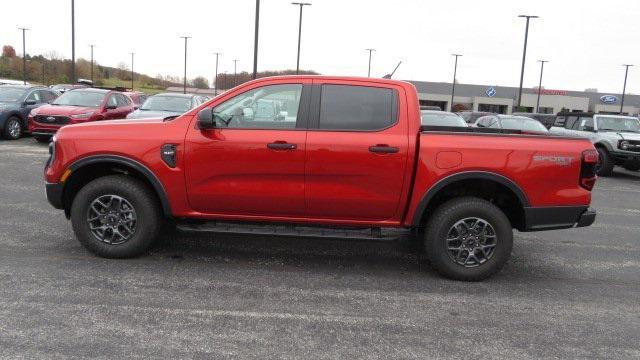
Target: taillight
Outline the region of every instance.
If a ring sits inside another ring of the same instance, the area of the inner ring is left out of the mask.
[[[586,150],[582,152],[581,164],[580,177],[579,182],[580,186],[590,191],[592,190],[595,184],[597,178],[596,171],[596,166],[598,162],[598,152],[594,149]]]

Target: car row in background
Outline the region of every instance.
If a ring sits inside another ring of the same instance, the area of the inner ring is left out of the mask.
[[[454,113],[436,110],[421,110],[421,126],[430,126],[453,127],[468,127],[468,125],[463,118]]]
[[[26,85],[2,85],[0,88],[0,129],[3,138],[11,140],[19,139],[28,127],[28,117],[31,111],[39,107],[51,102],[59,96],[59,93],[49,88]]]
[[[474,125],[479,128],[485,128],[505,130],[512,130],[521,131],[522,133],[537,134],[548,134],[549,130],[539,121],[528,117],[521,116],[494,114],[483,116],[477,119]]]
[[[159,118],[165,118],[174,116],[178,116],[202,104],[208,100],[208,98],[203,96],[192,94],[162,93],[150,97],[136,110],[127,115],[126,119]]]

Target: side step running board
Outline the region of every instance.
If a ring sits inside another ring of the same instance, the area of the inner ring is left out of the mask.
[[[199,223],[189,222],[176,224],[179,231],[207,233],[231,234],[259,235],[315,238],[339,239],[361,241],[393,241],[405,239],[409,237],[411,233],[409,229],[401,228],[361,228],[339,227],[325,227],[294,224],[275,224],[209,221]]]

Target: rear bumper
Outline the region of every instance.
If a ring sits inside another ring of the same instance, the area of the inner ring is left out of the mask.
[[[59,209],[63,209],[63,203],[62,199],[63,191],[63,183],[45,183],[46,196],[48,201],[54,208]]]
[[[567,207],[528,207],[524,209],[525,221],[525,227],[522,231],[539,231],[561,229],[576,227],[585,227],[593,224],[596,217],[596,212],[587,206]]]

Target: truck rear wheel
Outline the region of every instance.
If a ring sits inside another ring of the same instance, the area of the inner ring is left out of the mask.
[[[614,166],[615,165],[613,160],[608,153],[607,150],[601,147],[598,147],[597,150],[599,157],[598,162],[596,166],[596,172],[598,176],[602,176],[604,177],[609,176],[612,174]]]
[[[461,197],[449,201],[441,205],[427,223],[425,234],[425,249],[430,262],[434,269],[447,278],[465,281],[479,281],[487,278],[499,271],[510,257],[513,241],[513,232],[510,222],[502,210],[488,201],[473,197]]]
[[[74,231],[81,244],[90,251],[99,256],[109,258],[128,258],[137,256],[145,252],[152,244],[157,237],[162,224],[162,216],[159,205],[153,193],[145,184],[138,180],[124,175],[114,175],[99,178],[90,182],[80,190],[73,201],[71,212],[71,219]]]

